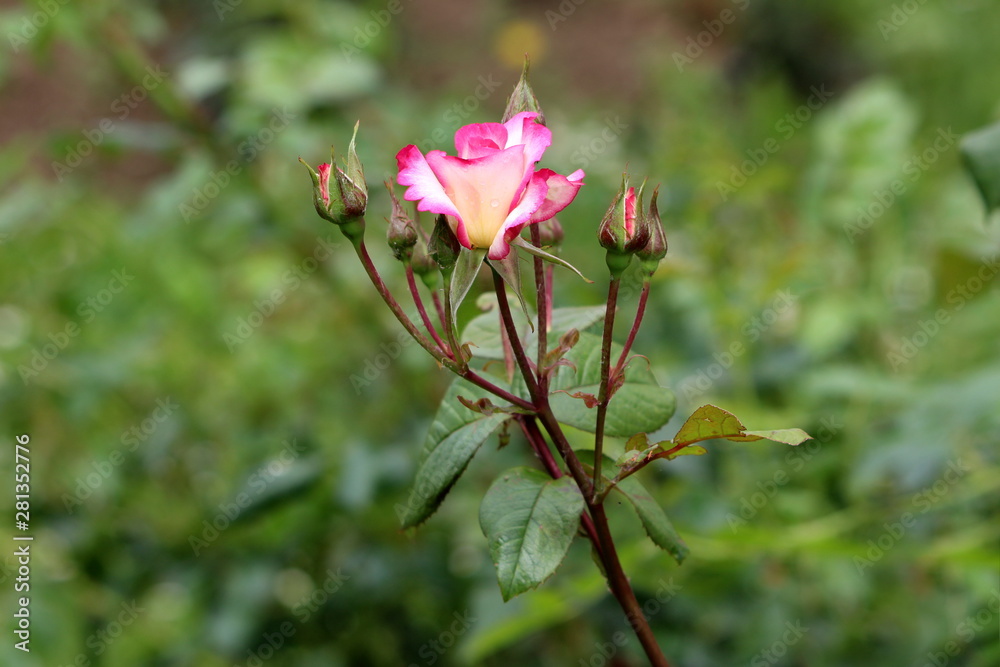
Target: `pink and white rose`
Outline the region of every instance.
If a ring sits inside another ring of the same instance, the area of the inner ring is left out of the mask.
[[[579,169],[565,177],[549,169],[536,169],[536,164],[551,144],[551,131],[536,121],[537,113],[523,111],[504,123],[487,123],[467,125],[455,132],[456,157],[434,149],[425,155],[414,145],[408,145],[397,154],[399,173],[397,182],[407,187],[404,199],[419,202],[418,210],[444,214],[461,244],[468,249],[487,249],[489,259],[503,259],[509,255],[511,242],[526,225],[550,219],[570,203],[583,183],[584,172]]]

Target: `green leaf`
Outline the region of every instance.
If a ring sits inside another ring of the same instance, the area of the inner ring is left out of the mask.
[[[689,444],[716,438],[726,438],[739,439],[744,435],[745,427],[735,415],[713,405],[705,405],[700,407],[687,419],[673,439],[674,445]],[[745,440],[756,440],[761,438],[751,437]]]
[[[689,549],[662,509],[645,488],[635,477],[629,477],[618,482],[611,491],[623,496],[629,501],[641,522],[646,533],[655,544],[669,553],[677,563],[681,564],[688,554]],[[580,459],[591,472],[595,453],[591,450],[580,450],[576,452]],[[613,459],[603,454],[604,460],[602,470],[616,471]],[[610,484],[610,480],[606,476],[603,483]]]
[[[960,151],[967,169],[972,176],[989,211],[1000,207],[1000,122],[994,124],[971,133],[964,137],[960,144]]]
[[[484,359],[500,360],[504,358],[499,328],[499,318],[494,305],[493,310],[475,317],[466,327],[461,336],[461,341],[472,342],[476,347],[472,349],[476,357]],[[602,306],[558,308],[553,310],[551,331],[549,335],[550,341],[572,329],[583,331],[604,319],[606,307]],[[514,310],[512,316],[523,344],[528,351],[534,349],[537,339],[536,334],[531,331],[527,319],[522,313]]]
[[[735,415],[713,405],[705,405],[698,408],[687,420],[672,440],[674,445],[684,445],[715,438],[727,439],[739,442],[748,442],[766,439],[785,444],[795,446],[811,438],[806,432],[798,428],[771,430],[748,431]]]
[[[406,507],[397,506],[397,512],[404,528],[414,527],[422,523],[434,513],[480,447],[511,416],[504,413],[485,415],[470,410],[459,402],[459,396],[473,400],[493,396],[487,392],[460,379],[456,379],[442,400],[429,431],[422,450],[421,460]]]
[[[467,295],[479,272],[487,251],[481,249],[473,250],[462,248],[459,254],[450,283],[451,314],[454,319],[459,307]]]
[[[625,372],[626,382],[614,395],[609,405],[606,422],[605,435],[613,437],[629,437],[639,432],[653,432],[667,423],[675,411],[675,398],[673,392],[658,385],[651,371],[643,364],[632,364]],[[582,332],[578,344],[564,357],[573,367],[561,366],[553,376],[549,389],[561,392],[551,394],[550,403],[559,421],[588,432],[594,432],[596,427],[596,409],[587,408],[583,400],[573,398],[571,394],[578,393],[598,395],[600,378],[600,360],[602,337]],[[611,355],[613,360],[619,356],[622,348],[616,344],[612,346]],[[517,389],[526,395],[522,380]]]
[[[540,471],[520,466],[504,472],[492,485],[483,499],[480,510],[480,524],[489,544],[492,559],[496,567],[502,596],[505,601],[536,587],[552,575],[562,561],[576,533],[585,502],[575,482],[568,476],[554,480]]]

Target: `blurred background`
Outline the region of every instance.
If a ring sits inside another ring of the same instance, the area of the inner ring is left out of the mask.
[[[400,532],[395,506],[405,502],[423,437],[450,378],[415,346],[394,346],[402,329],[380,304],[345,240],[312,210],[309,179],[297,159],[325,162],[331,142],[343,151],[359,118],[358,146],[371,186],[368,241],[389,284],[402,290],[402,274],[381,242],[389,202],[378,184],[395,173],[394,154],[407,143],[446,150],[460,125],[499,120],[526,53],[554,141],[542,164],[563,173],[583,167],[587,185],[560,218],[566,232],[564,255],[597,282],[591,286],[559,272],[556,290],[560,305],[603,304],[606,274],[594,232],[624,170],[658,184],[671,251],[657,274],[637,351],[650,357],[660,383],[675,390],[680,407],[664,438],[697,406],[710,402],[737,413],[750,428],[803,427],[817,438],[795,449],[773,444],[709,443],[709,455],[653,465],[641,476],[693,549],[681,567],[647,541],[632,515],[612,512],[625,566],[665,651],[675,665],[1000,665],[1000,337],[999,222],[987,212],[960,160],[959,137],[1000,119],[1000,9],[990,0],[871,2],[744,0],[505,1],[393,0],[362,1],[0,1],[0,433],[5,471],[13,470],[15,436],[31,436],[31,653],[17,651],[9,614],[0,663],[19,666],[642,665],[636,641],[614,642],[628,626],[579,539],[553,580],[503,605],[478,521],[478,501],[499,470],[532,462],[518,436],[501,452],[485,446],[438,513],[414,535]],[[4,615],[15,610],[17,562],[10,545],[0,555]],[[0,508],[14,516],[14,475],[6,473]],[[638,290],[627,289],[620,325],[628,327]]]

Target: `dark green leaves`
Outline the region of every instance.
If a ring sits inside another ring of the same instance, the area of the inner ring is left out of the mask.
[[[626,382],[615,394],[610,403],[607,416],[605,435],[615,437],[629,437],[638,432],[652,432],[664,425],[673,415],[675,408],[675,396],[670,390],[660,387],[652,373],[643,363],[632,363],[626,371]],[[573,366],[563,366],[556,371],[550,386],[553,391],[562,390],[551,395],[550,402],[559,422],[593,433],[596,426],[596,410],[588,408],[584,400],[572,397],[572,394],[590,394],[595,396],[599,393],[600,371],[601,337],[583,333],[578,342],[565,358]],[[611,358],[616,359],[621,353],[621,345],[612,345]]]
[[[486,415],[470,410],[459,402],[459,396],[475,401],[492,395],[457,378],[451,386],[443,399],[424,443],[421,460],[408,502],[405,506],[397,506],[397,512],[404,528],[417,526],[432,515],[468,464],[478,449],[510,416],[502,412]]]
[[[489,544],[492,559],[496,567],[502,596],[505,601],[536,587],[553,574],[563,559],[576,532],[585,503],[580,491],[571,478],[565,477],[554,480],[538,470],[521,467],[508,470],[497,479],[485,495],[480,510],[480,524]]]

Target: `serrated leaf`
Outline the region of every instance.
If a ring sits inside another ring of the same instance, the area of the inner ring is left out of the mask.
[[[965,136],[960,143],[960,151],[967,169],[972,176],[989,211],[1000,207],[1000,123],[996,123],[987,127],[980,129]]]
[[[485,415],[470,410],[460,403],[459,395],[472,400],[491,397],[490,393],[456,378],[442,400],[424,443],[420,462],[407,504],[397,510],[404,528],[414,527],[422,523],[434,513],[480,447],[511,416],[504,413]]]
[[[460,339],[473,343],[475,356],[482,359],[503,360],[504,356],[499,327],[499,317],[495,309],[475,317],[466,327]],[[559,308],[553,310],[550,340],[572,329],[583,331],[604,319],[606,307],[602,306]],[[528,324],[528,319],[519,311],[513,310],[511,315],[526,350],[532,350],[537,344],[537,337]]]
[[[562,477],[554,480],[540,471],[520,466],[504,472],[493,484],[484,496],[480,510],[480,524],[489,544],[491,556],[497,571],[502,597],[506,601],[539,585],[555,572],[565,555],[576,533],[585,503],[579,490],[571,477]]]
[[[655,544],[669,553],[677,563],[681,564],[688,554],[689,549],[680,536],[661,507],[635,477],[629,477],[618,482],[612,490],[626,498],[634,509],[646,533]],[[591,450],[578,450],[577,455],[591,472],[595,453]],[[602,470],[615,470],[613,461],[608,455],[604,455]],[[605,477],[605,485],[611,481]]]
[[[638,432],[653,432],[668,422],[675,409],[675,398],[673,392],[658,385],[651,371],[641,365],[633,365],[625,371],[625,383],[615,394],[610,402],[606,420],[605,435],[613,437],[630,437]],[[599,395],[601,337],[591,334],[581,333],[579,342],[564,358],[573,365],[560,367],[551,378],[550,389],[554,392],[550,397],[550,403],[559,421],[569,425],[593,433],[596,427],[596,409],[588,408],[584,401],[571,397],[572,393]],[[622,346],[612,345],[611,355],[613,359],[620,355]],[[515,380],[517,391],[524,392],[522,383]]]

